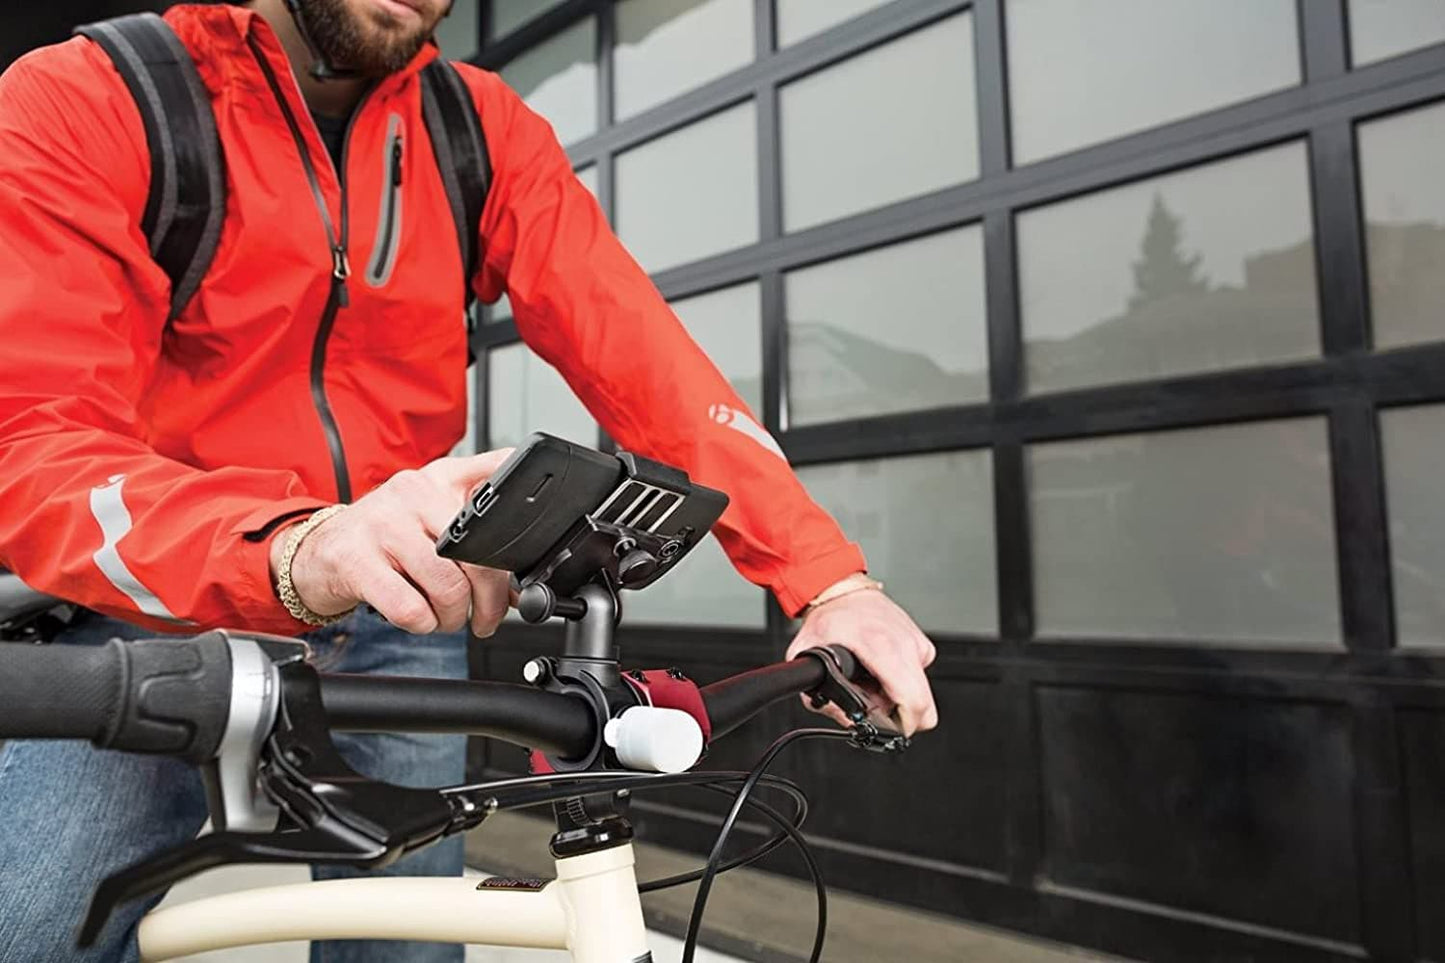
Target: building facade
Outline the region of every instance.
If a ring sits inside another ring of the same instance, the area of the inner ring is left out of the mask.
[[[1146,960],[1445,959],[1445,703],[1436,684],[1445,651],[1445,445],[1445,7],[1435,0],[497,0],[457,6],[441,41],[448,52],[499,71],[554,127],[617,230],[689,328],[773,431],[813,493],[866,549],[874,571],[940,644],[933,676],[943,723],[901,760],[858,759],[802,746],[782,769],[815,792],[814,829],[833,885]],[[631,663],[680,663],[705,680],[778,656],[792,627],[711,548],[630,603],[625,653]],[[598,429],[558,377],[520,343],[506,303],[488,312],[477,379],[480,445],[512,444],[534,428],[594,441]],[[637,801],[643,831],[674,844],[705,846],[707,800]],[[482,672],[509,679],[550,636],[512,624],[477,656]],[[798,711],[788,707],[709,761],[745,767]],[[520,757],[494,748],[478,765],[515,771]]]

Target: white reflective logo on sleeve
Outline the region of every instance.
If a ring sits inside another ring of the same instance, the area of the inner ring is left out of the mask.
[[[90,497],[90,508],[102,531],[104,544],[93,554],[93,561],[111,583],[134,602],[140,612],[153,617],[180,622],[153,592],[141,583],[128,568],[118,552],[117,543],[133,528],[133,521],[123,501],[121,490],[126,477],[119,475],[111,477],[109,485],[92,489]]]
[[[777,441],[760,425],[749,416],[746,412],[724,404],[714,404],[709,409],[709,416],[715,423],[733,428],[750,438],[769,451],[786,461],[786,457]]]

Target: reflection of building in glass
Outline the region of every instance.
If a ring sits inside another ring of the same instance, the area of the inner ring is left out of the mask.
[[[987,372],[948,372],[929,356],[857,334],[825,322],[791,321],[789,327],[790,389],[794,397],[793,409],[796,416],[801,400],[806,399],[807,418],[811,421],[891,411],[916,410],[959,404],[961,399],[987,397]]]
[[[1402,644],[1437,644],[1445,635],[1445,514],[1440,507],[1441,478],[1445,478],[1445,447],[1439,442],[1445,435],[1445,405],[1388,409],[1381,416],[1386,475],[1393,587],[1396,603],[1397,630]]]
[[[1030,382],[1052,390],[1303,359],[1318,354],[1318,334],[1305,352],[1300,332],[1317,330],[1314,244],[1311,240],[1245,257],[1241,286],[1217,285],[1201,269],[1201,255],[1184,253],[1187,226],[1156,197],[1142,235],[1140,256],[1131,266],[1136,285],[1126,310],[1065,338],[1031,340],[1026,354]]]
[[[871,571],[926,629],[994,635],[998,632],[994,551],[991,458],[984,452],[953,452],[803,468],[799,473],[811,493],[864,549]]]
[[[1330,641],[1338,638],[1332,504],[1325,429],[1317,419],[1288,421],[1042,445],[1033,450],[1030,475],[1039,572],[1037,595],[1041,631],[1171,638]],[[1117,615],[1101,609],[1098,600],[1108,598]]]
[[[1372,313],[1377,346],[1385,347],[1445,338],[1445,273],[1439,269],[1445,262],[1445,227],[1431,221],[1403,224],[1370,223],[1366,230]]]

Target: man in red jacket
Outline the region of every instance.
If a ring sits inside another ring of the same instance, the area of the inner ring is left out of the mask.
[[[417,74],[437,53],[429,39],[449,0],[299,0],[257,0],[250,4],[174,7],[167,15],[210,93],[228,173],[228,205],[217,257],[186,310],[168,322],[169,285],[140,232],[151,164],[140,114],[112,64],[92,41],[79,38],[26,56],[0,79],[0,564],[39,590],[80,603],[93,614],[62,642],[224,626],[297,634],[307,631],[323,664],[348,671],[463,675],[462,626],[489,636],[507,608],[506,575],[438,559],[432,543],[466,493],[500,464],[500,453],[446,459],[465,427],[464,280],[486,302],[509,293],[521,337],[559,372],[620,446],[678,466],[733,498],[715,532],[738,570],[806,620],[792,648],[845,641],[873,671],[909,732],[937,724],[925,670],[935,650],[910,619],[865,577],[863,556],[808,497],[772,440],[689,337],[613,234],[547,125],[493,74],[459,65],[485,131],[495,175],[480,225],[481,267],[463,279],[446,192],[427,141]],[[71,930],[96,879],[195,832],[205,815],[198,778],[180,763],[97,753],[61,743],[9,743],[0,759],[0,959],[75,960]],[[352,738],[343,746],[357,767],[379,778],[435,785],[462,779],[460,739]],[[460,871],[459,844],[419,852],[393,869],[410,874]],[[140,906],[85,959],[127,959]],[[399,945],[331,947],[327,960],[401,959]],[[284,574],[283,551],[309,515],[345,503],[302,537]],[[325,81],[311,77],[312,48],[354,75]],[[404,959],[460,959],[459,948],[415,945]],[[279,574],[290,576],[285,605],[276,592]]]

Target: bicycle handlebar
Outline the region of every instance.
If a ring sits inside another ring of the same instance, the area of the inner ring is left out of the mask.
[[[291,640],[213,632],[191,638],[109,642],[101,646],[0,644],[0,738],[85,738],[102,748],[175,756],[202,767],[215,831],[192,843],[133,865],[107,878],[96,891],[79,940],[89,946],[117,903],[163,888],[202,869],[230,862],[303,861],[374,867],[480,822],[497,805],[495,798],[477,800],[451,790],[417,790],[366,780],[348,766],[326,734],[330,730],[468,733],[500,738],[541,752],[548,765],[578,765],[573,777],[591,775],[604,739],[624,766],[673,773],[674,752],[627,755],[639,746],[615,735],[642,706],[617,707],[619,689],[572,692],[493,682],[317,674],[303,662],[308,649]],[[848,651],[831,646],[781,664],[756,669],[692,692],[690,711],[699,727],[719,738],[774,702],[799,692],[836,703],[853,719],[853,744],[886,752],[907,745],[902,735],[869,720],[866,702],[852,681],[864,675]],[[655,706],[644,713],[642,741],[681,731]],[[695,759],[700,743],[686,748],[680,767]],[[637,692],[638,702],[650,702],[653,695]]]
[[[580,699],[516,684],[496,682],[335,674],[320,675],[322,699],[331,728],[338,731],[452,733],[498,738],[554,755],[577,756],[587,752],[596,736],[596,725],[590,708]]]
[[[81,738],[107,749],[175,756],[197,764],[213,759],[226,733],[231,710],[232,662],[229,635],[218,631],[191,638],[109,642],[101,646],[0,644],[0,738]],[[325,674],[318,677],[327,718],[333,730],[458,733],[496,738],[566,758],[585,756],[597,737],[597,722],[584,700],[522,685],[496,682]],[[828,673],[820,659],[802,658],[755,669],[700,689],[715,739],[728,733],[770,705],[787,697],[818,688]],[[865,675],[842,649],[842,674],[855,680]]]

